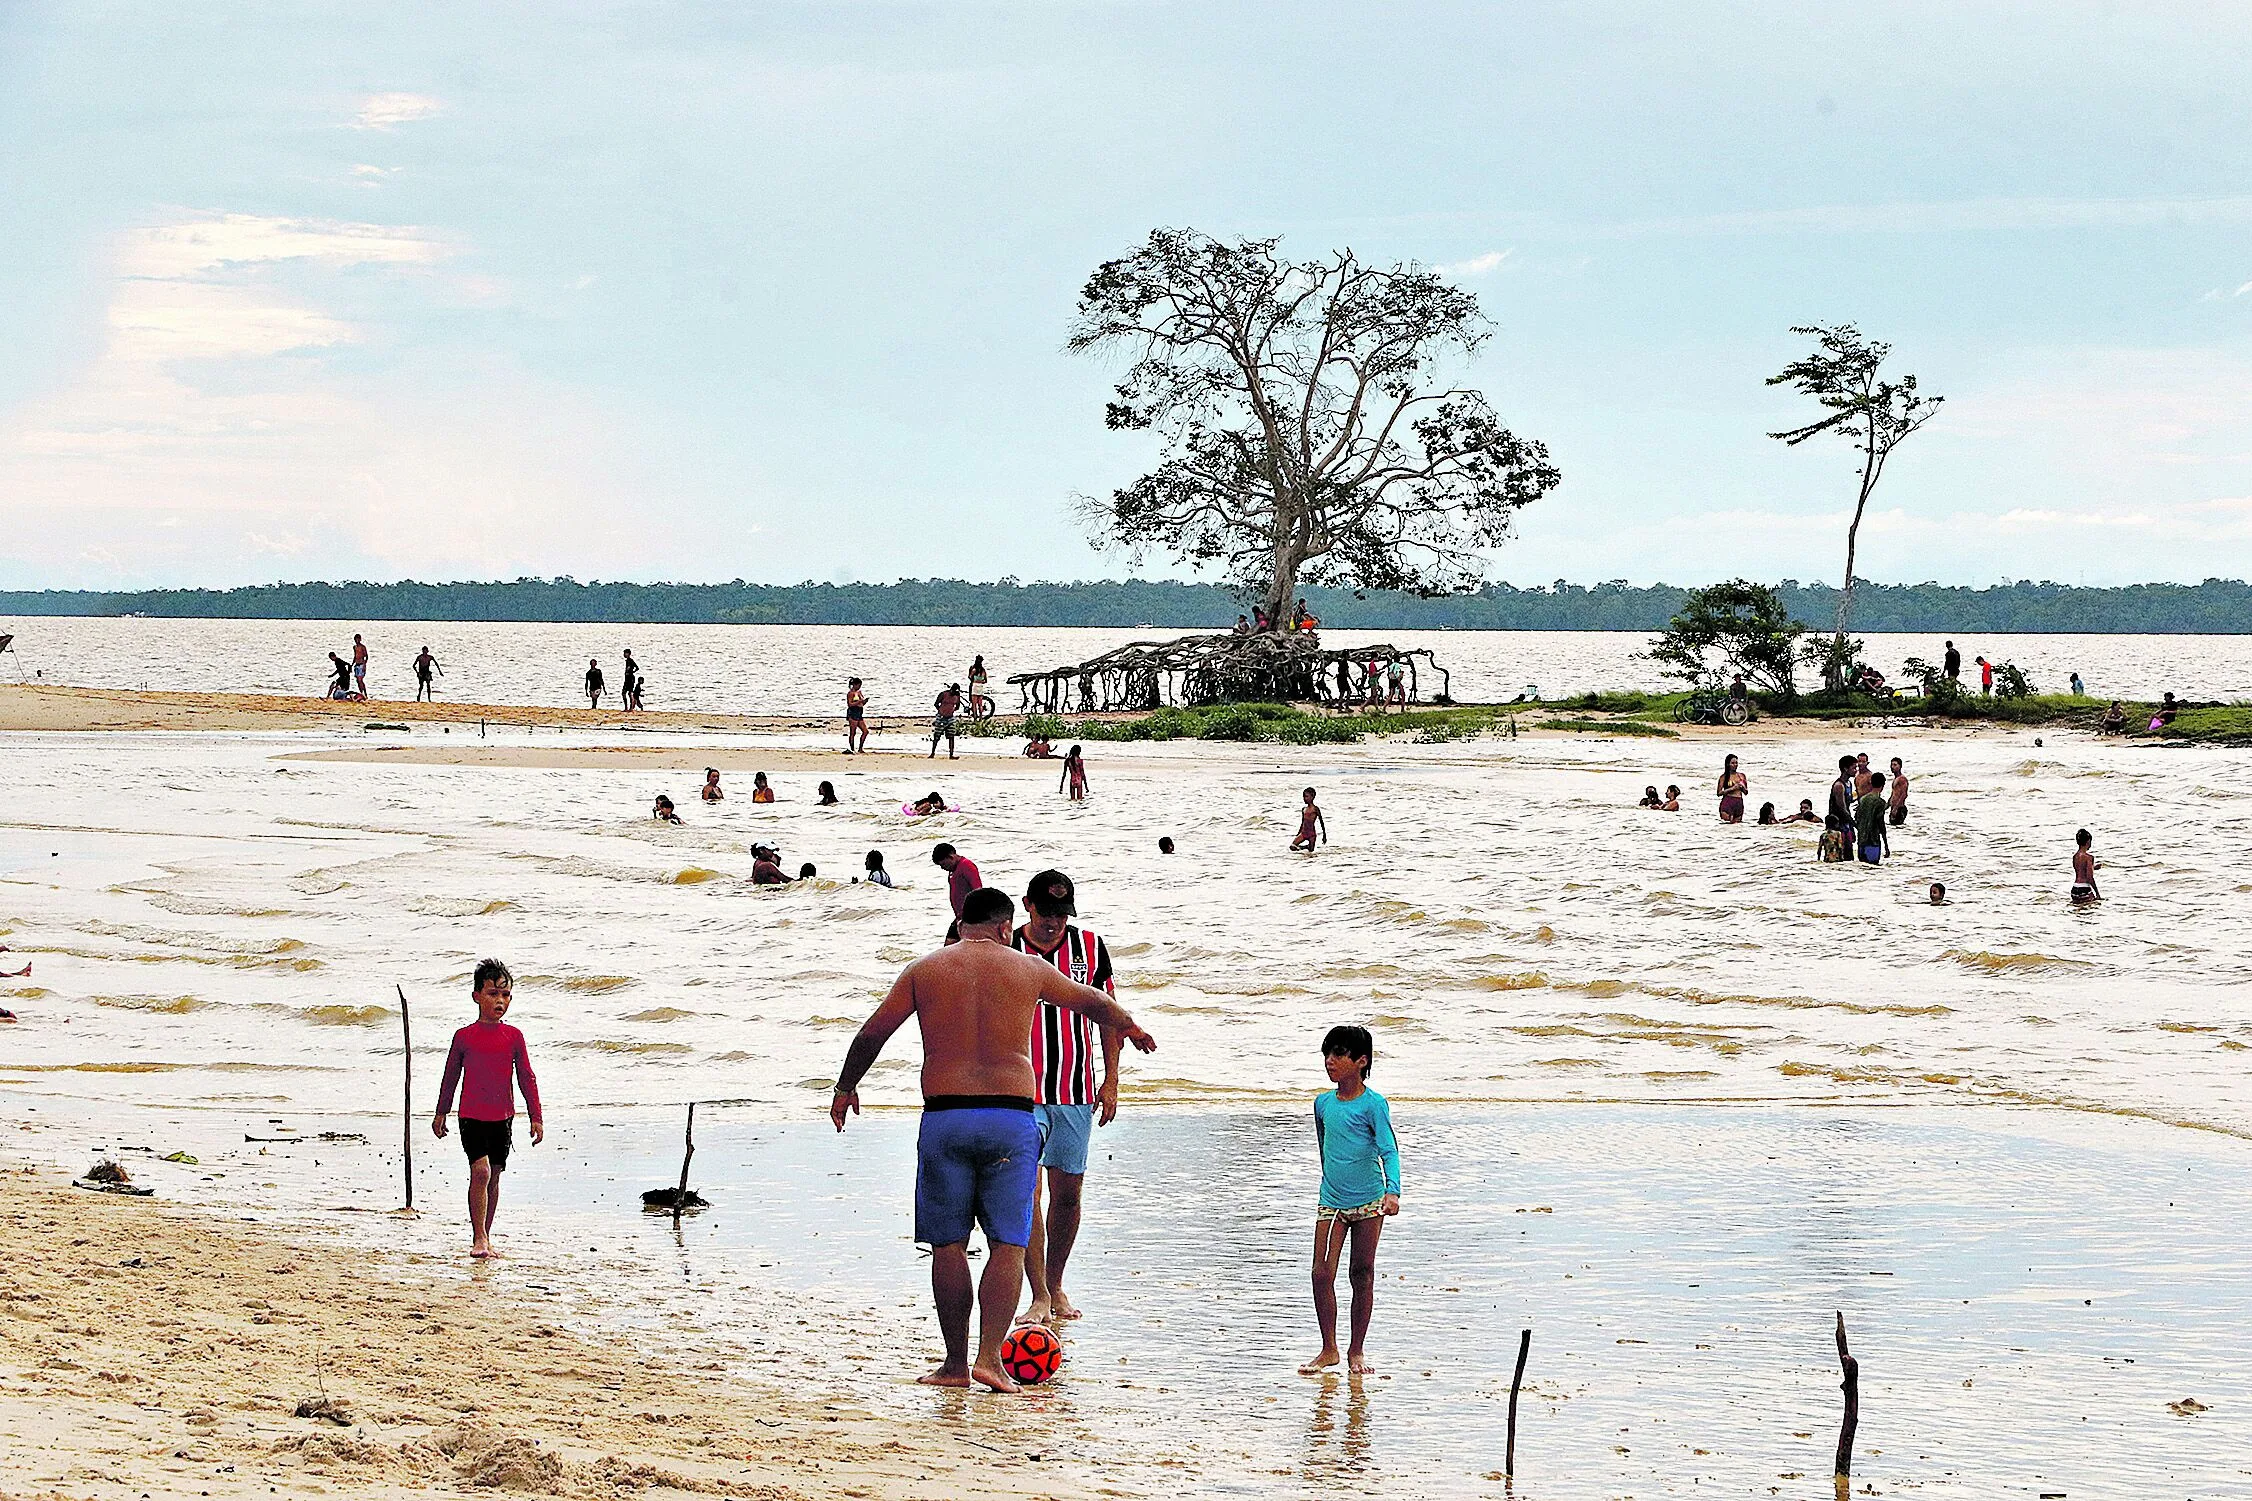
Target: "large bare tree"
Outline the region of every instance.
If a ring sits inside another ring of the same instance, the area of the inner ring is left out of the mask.
[[[1509,433],[1481,393],[1442,382],[1440,368],[1473,355],[1490,335],[1472,294],[1417,266],[1370,267],[1348,250],[1305,263],[1281,258],[1277,239],[1222,241],[1192,230],[1159,229],[1133,252],[1100,265],[1083,289],[1067,347],[1074,352],[1125,353],[1132,361],[1106,410],[1110,429],[1156,431],[1163,443],[1159,467],[1105,499],[1084,502],[1092,531],[1137,556],[1154,547],[1198,566],[1220,566],[1235,587],[1281,621],[1303,583],[1441,593],[1474,587],[1484,572],[1480,551],[1507,541],[1516,512],[1560,483],[1544,446]]]
[[[1853,324],[1799,326],[1790,332],[1817,340],[1817,348],[1766,380],[1767,385],[1789,384],[1818,401],[1827,414],[1815,422],[1768,435],[1793,447],[1823,433],[1837,433],[1859,449],[1859,490],[1848,531],[1845,574],[1836,617],[1835,634],[1825,665],[1826,687],[1843,687],[1850,616],[1854,597],[1858,528],[1893,448],[1932,419],[1945,398],[1921,396],[1913,373],[1888,381],[1880,372],[1893,347],[1887,343],[1865,338]]]

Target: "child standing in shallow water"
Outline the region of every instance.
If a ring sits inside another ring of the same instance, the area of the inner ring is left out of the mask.
[[[1373,1063],[1373,1040],[1365,1027],[1332,1027],[1323,1042],[1325,1068],[1335,1088],[1316,1097],[1314,1108],[1317,1143],[1322,1163],[1312,1268],[1313,1300],[1323,1344],[1321,1352],[1299,1369],[1308,1375],[1339,1364],[1335,1275],[1346,1241],[1350,1238],[1351,1338],[1344,1359],[1355,1376],[1367,1369],[1363,1348],[1373,1309],[1376,1253],[1384,1219],[1400,1212],[1400,1158],[1386,1100],[1365,1085]]]
[[[1085,801],[1087,789],[1087,778],[1081,745],[1073,744],[1065,757],[1062,776],[1059,781],[1059,791],[1067,792],[1071,801]]]
[[[1326,822],[1316,802],[1316,789],[1309,787],[1304,789],[1301,822],[1296,836],[1289,847],[1292,851],[1302,850],[1311,854],[1315,850],[1317,829],[1322,843],[1327,843]]]
[[[432,1127],[437,1138],[446,1137],[457,1085],[461,1091],[459,1137],[470,1164],[468,1206],[473,1238],[471,1256],[484,1259],[493,1255],[490,1236],[500,1194],[500,1179],[511,1151],[515,1086],[521,1084],[534,1145],[545,1139],[542,1108],[523,1033],[502,1021],[512,1002],[513,977],[507,966],[494,958],[478,963],[471,984],[480,1019],[459,1029],[452,1040]]]

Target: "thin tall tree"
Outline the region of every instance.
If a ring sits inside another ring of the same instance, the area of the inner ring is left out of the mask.
[[[1852,323],[1793,327],[1792,333],[1815,338],[1818,347],[1766,380],[1767,385],[1789,384],[1817,401],[1827,414],[1813,423],[1768,434],[1792,447],[1824,433],[1838,433],[1859,451],[1859,488],[1848,532],[1845,575],[1837,609],[1835,635],[1825,672],[1826,687],[1842,688],[1851,610],[1854,598],[1858,529],[1892,450],[1936,415],[1945,398],[1921,395],[1912,373],[1893,380],[1882,377],[1882,366],[1892,353],[1891,344],[1865,338]]]

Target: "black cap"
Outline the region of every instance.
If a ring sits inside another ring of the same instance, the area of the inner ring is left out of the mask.
[[[1043,916],[1076,916],[1075,888],[1071,878],[1060,870],[1048,869],[1035,874],[1028,884],[1025,899],[1027,907]]]

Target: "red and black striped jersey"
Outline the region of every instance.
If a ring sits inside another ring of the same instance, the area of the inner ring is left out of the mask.
[[[1030,1052],[1041,1104],[1092,1105],[1096,1100],[1096,1066],[1100,1056],[1100,1029],[1092,1019],[1042,1001],[1036,1007]],[[1021,927],[1011,940],[1017,949],[1051,960],[1076,982],[1115,994],[1110,955],[1099,936],[1068,924],[1062,939],[1051,953],[1034,948]]]

